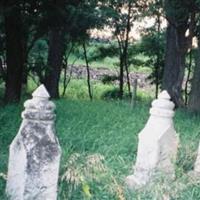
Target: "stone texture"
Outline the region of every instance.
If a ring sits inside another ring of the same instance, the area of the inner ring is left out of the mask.
[[[194,171],[197,175],[198,173],[200,177],[200,144],[199,144],[197,156],[194,166]]]
[[[23,120],[19,131],[10,146],[9,162],[8,169],[8,175],[6,191],[11,200],[57,200],[57,186],[61,151],[57,137],[55,135],[55,113],[54,115],[55,106],[53,102],[49,101],[49,95],[44,86],[42,84],[32,95],[32,99],[25,102],[25,110],[22,114]]]
[[[173,178],[175,176],[174,167],[174,160],[175,162],[178,146],[178,138],[175,131],[173,123],[174,110],[174,104],[170,101],[170,97],[167,91],[163,91],[158,97],[158,99],[154,100],[152,104],[152,108],[150,110],[150,117],[146,125],[143,130],[139,134],[139,141],[136,162],[134,168],[134,174],[127,177],[126,182],[130,188],[139,188],[145,185],[152,180],[153,176],[158,172]]]

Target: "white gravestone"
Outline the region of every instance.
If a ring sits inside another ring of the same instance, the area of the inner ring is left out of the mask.
[[[200,175],[200,142],[199,145],[197,155],[196,160],[194,164],[194,169],[193,170],[188,172],[189,177],[193,179],[195,182],[198,181],[199,181]]]
[[[156,172],[160,172],[167,175],[172,178],[175,176],[174,163],[177,154],[178,144],[179,141],[174,128],[173,122],[174,110],[173,112],[174,106],[174,102],[170,101],[170,97],[167,91],[163,91],[158,97],[158,99],[154,100],[152,104],[152,108],[150,110],[150,117],[146,125],[143,130],[139,134],[139,142],[138,146],[136,162],[134,168],[134,174],[127,177],[126,182],[129,188],[133,189],[134,188],[139,188],[145,185],[150,181],[151,181]]]
[[[199,178],[200,174],[200,144],[199,144],[197,156],[194,166],[194,172]]]
[[[9,162],[8,169],[8,176],[6,188],[6,192],[10,200],[57,200],[57,187],[61,149],[57,138],[55,134],[55,113],[54,115],[55,106],[53,102],[49,101],[49,95],[44,86],[42,84],[32,95],[32,99],[25,102],[25,110],[22,114],[23,120],[19,131],[10,146]]]

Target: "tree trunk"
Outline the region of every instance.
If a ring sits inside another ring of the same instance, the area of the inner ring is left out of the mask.
[[[127,24],[126,25],[126,34],[125,38],[123,51],[124,57],[124,64],[126,72],[127,83],[129,96],[131,99],[131,88],[129,75],[129,71],[128,56],[129,39],[129,35],[131,28],[131,21],[130,23],[131,17],[131,9],[132,5],[131,1],[129,1],[128,6]]]
[[[123,100],[121,99],[123,99],[123,94],[124,90],[123,92],[124,84],[124,69],[123,60],[123,56],[121,53],[120,58],[120,67],[119,82],[119,99]]]
[[[86,66],[87,74],[87,78],[88,92],[91,102],[93,98],[92,95],[91,87],[90,80],[90,71],[88,59],[87,54],[86,45],[85,47],[85,42],[83,42],[84,57],[85,58]]]
[[[188,73],[187,71],[187,73],[185,85],[184,91],[185,93],[185,106],[189,105],[188,104],[189,89],[191,77],[192,71],[193,56],[193,54],[192,50],[190,50],[189,55],[189,62],[187,68]]]
[[[6,71],[3,65],[5,64],[3,58],[0,58],[0,76],[3,80],[5,83],[6,79]]]
[[[129,73],[129,69],[127,64],[125,64],[126,75],[128,90],[129,97],[131,100],[131,87]]]
[[[5,94],[4,98],[6,103],[20,101],[22,83],[23,71],[23,53],[22,40],[23,36],[21,18],[20,10],[18,9],[16,5],[13,9],[5,14],[5,21],[6,43],[6,62],[7,66],[6,83]]]
[[[192,81],[192,86],[189,98],[188,107],[190,111],[199,112],[200,112],[200,92],[199,88],[200,84],[200,47],[198,47],[195,57],[195,66],[194,73]]]
[[[64,50],[64,29],[63,29],[59,27],[52,27],[49,33],[49,43],[48,62],[48,68],[46,69],[45,76],[45,85],[52,99],[53,98],[59,98],[59,83],[62,66],[62,62]]]
[[[23,67],[23,74],[22,83],[24,87],[27,86],[28,80],[28,69],[27,65],[28,55],[27,42],[28,44],[28,38],[23,35],[24,36],[23,38],[22,45],[23,51],[22,51]]]
[[[176,105],[177,107],[183,105],[183,101],[181,93],[182,88],[182,84],[184,76],[185,66],[185,57],[187,50],[185,46],[186,44],[186,38],[185,36],[186,28],[183,26],[176,28],[173,25],[169,24],[167,28],[167,42],[165,58],[165,64],[162,88],[168,91],[173,101]]]
[[[160,64],[161,58],[161,53],[162,49],[161,51],[158,47],[156,55],[155,71],[155,97],[158,98],[159,89],[161,76],[160,71],[161,71],[160,67],[161,68]],[[160,42],[161,26],[161,16],[159,12],[158,12],[156,16],[157,20],[156,18],[157,29],[157,33],[159,37],[158,39],[160,40],[157,42]]]

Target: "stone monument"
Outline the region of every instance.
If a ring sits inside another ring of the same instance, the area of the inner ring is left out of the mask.
[[[194,176],[198,176],[199,178],[200,174],[200,144],[199,144],[197,156],[194,166],[194,171],[192,172],[196,175]]]
[[[55,134],[55,113],[54,115],[55,106],[53,102],[49,101],[49,95],[44,86],[42,85],[35,90],[35,91],[32,95],[32,99],[25,102],[25,110],[22,114],[23,120],[19,131],[10,146],[9,162],[8,167],[8,175],[6,188],[6,192],[10,200],[57,200],[57,187],[61,149],[57,138]]]
[[[152,104],[152,108],[150,110],[150,117],[146,125],[143,130],[139,134],[139,142],[138,146],[136,162],[134,168],[134,173],[126,178],[126,183],[130,189],[139,188],[145,185],[150,181],[151,181],[156,172],[160,172],[168,176],[173,178],[175,175],[174,167],[174,163],[176,158],[178,146],[179,141],[175,131],[173,123],[174,110],[174,102],[170,101],[170,97],[167,91],[163,91],[158,97],[158,99],[154,100]]]

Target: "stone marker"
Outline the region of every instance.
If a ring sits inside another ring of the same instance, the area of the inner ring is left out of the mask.
[[[173,123],[174,109],[174,103],[170,101],[170,97],[167,91],[163,91],[158,97],[158,99],[154,100],[152,104],[152,108],[150,110],[150,117],[146,125],[143,130],[139,134],[139,141],[137,154],[136,163],[134,167],[134,174],[127,177],[126,180],[127,185],[132,189],[135,188],[139,188],[147,184],[152,179],[156,172],[160,172],[173,178],[175,175],[173,162],[175,161],[178,147],[178,138],[175,131]]]
[[[194,174],[199,177],[200,175],[200,144],[199,144],[197,156],[194,166]]]
[[[44,86],[42,84],[32,95],[32,99],[25,102],[25,110],[22,114],[23,120],[19,131],[10,146],[10,151],[8,169],[8,176],[6,190],[9,199],[14,200],[57,200],[57,187],[61,150],[57,138],[55,135],[55,113],[54,115],[55,106],[53,102],[49,101],[49,95]]]
[[[193,170],[188,172],[189,177],[193,179],[192,180],[196,182],[197,181],[198,182],[200,178],[200,144],[199,142],[198,153],[197,151],[197,156],[196,160],[194,164],[194,169]]]

